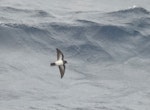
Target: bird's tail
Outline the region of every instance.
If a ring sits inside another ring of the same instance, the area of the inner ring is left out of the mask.
[[[53,66],[57,65],[54,63],[49,64],[52,66]]]

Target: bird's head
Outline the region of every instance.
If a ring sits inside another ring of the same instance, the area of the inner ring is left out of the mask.
[[[64,61],[65,65],[67,62],[68,61]]]

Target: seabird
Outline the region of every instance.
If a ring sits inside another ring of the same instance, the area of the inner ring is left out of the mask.
[[[64,56],[62,52],[57,48],[56,47],[57,53],[57,61],[54,61],[56,62],[49,64],[52,66],[58,66],[60,71],[61,77],[62,78],[63,78],[65,71],[65,64],[68,62],[64,60]]]

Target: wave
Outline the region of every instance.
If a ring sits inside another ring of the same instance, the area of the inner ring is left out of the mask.
[[[112,14],[117,14],[122,15],[132,13],[133,15],[138,13],[145,14],[144,16],[129,20],[125,25],[120,25],[114,23],[110,24],[105,23],[101,22],[97,22],[99,18],[96,21],[88,19],[76,19],[71,23],[60,22],[40,23],[35,25],[31,25],[15,23],[1,23],[0,28],[1,28],[0,33],[0,45],[3,47],[10,47],[17,48],[15,47],[24,48],[30,48],[33,52],[38,50],[43,51],[49,51],[53,48],[62,48],[69,53],[69,56],[73,56],[76,55],[76,58],[83,59],[89,62],[100,60],[110,60],[119,59],[124,60],[140,54],[145,56],[150,53],[147,48],[148,48],[150,39],[149,32],[146,31],[149,26],[150,28],[149,16],[146,15],[150,13],[148,11],[142,8],[134,8],[132,9],[122,10],[115,12],[113,12],[107,15],[110,19],[114,19],[113,18]],[[145,54],[139,53],[145,50],[144,49],[148,50]],[[48,14],[42,11],[37,12],[41,14]],[[123,18],[118,17],[119,20]],[[122,24],[125,22],[121,20]],[[89,17],[90,13],[87,13]],[[106,16],[105,15],[100,16]]]
[[[3,26],[4,25],[8,27],[11,27],[13,29],[14,28],[15,29],[19,29],[23,30],[27,32],[38,32],[41,33],[39,32],[46,33],[46,30],[41,29],[35,26],[30,25],[32,26],[26,24],[22,24],[10,23],[6,23],[4,24],[3,22]]]
[[[35,26],[31,26],[24,24],[16,24],[10,23],[8,24],[1,24],[0,27],[1,28],[0,33],[0,45],[6,49],[6,48],[10,49],[17,50],[19,49],[25,51],[23,50],[30,49],[32,51],[47,51],[49,47],[49,44],[52,45],[55,43],[55,39],[51,38],[51,33],[45,30],[39,28]]]
[[[107,13],[109,14],[117,16],[130,15],[134,15],[132,16],[139,15],[137,16],[142,15],[149,15],[150,13],[149,11],[141,7],[134,7],[136,8],[131,8],[123,10],[121,10],[113,12]]]
[[[0,7],[0,10],[6,12],[15,12],[13,13],[20,12],[24,12],[29,13],[31,11],[26,9],[21,9],[7,6],[6,7],[2,6],[4,7]]]
[[[28,16],[29,17],[40,17],[38,18],[43,17],[55,18],[56,17],[52,14],[47,12],[48,11],[41,10],[27,9],[16,8],[7,6],[5,7],[0,7],[0,11],[4,12],[6,15],[6,13],[9,14],[16,14],[16,13],[21,16],[24,15]]]

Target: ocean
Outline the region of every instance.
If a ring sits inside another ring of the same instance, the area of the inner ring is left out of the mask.
[[[0,109],[3,110],[150,110],[150,67],[150,14],[149,1],[147,0],[142,1],[138,0],[127,0],[126,2],[114,0],[110,2],[103,0],[84,0],[80,1],[68,0],[29,0],[0,0]],[[63,52],[64,56],[67,61],[65,75],[61,80],[58,67],[51,67],[49,64],[57,59],[56,52],[56,48],[58,48]]]

